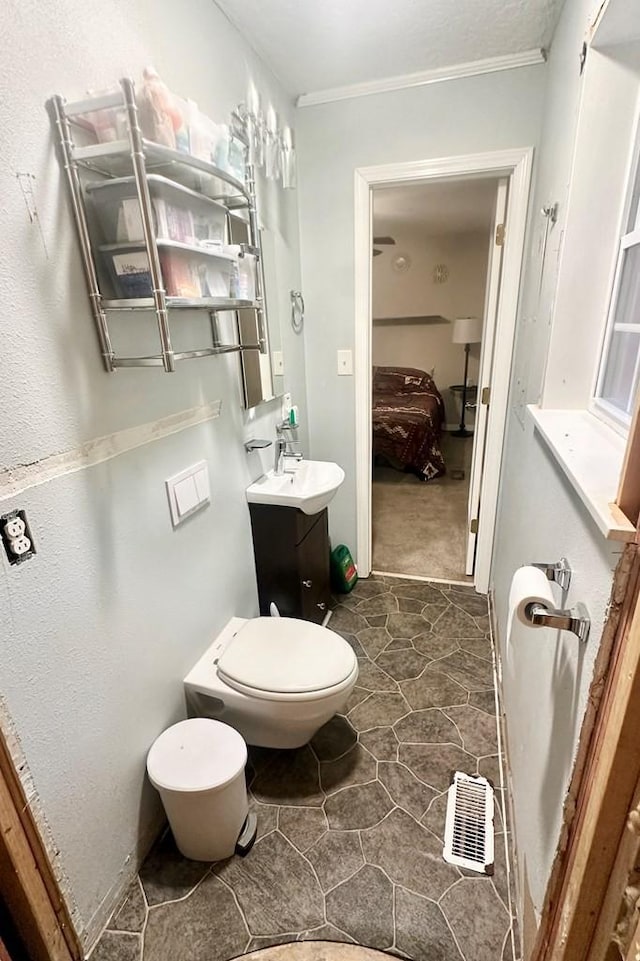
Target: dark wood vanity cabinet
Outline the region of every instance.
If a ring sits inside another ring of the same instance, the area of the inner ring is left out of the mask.
[[[329,609],[330,591],[328,517],[327,508],[315,515],[307,515],[293,508],[250,503],[250,511],[260,608],[261,615],[269,615],[271,602],[276,604],[281,615],[301,618],[321,624]]]

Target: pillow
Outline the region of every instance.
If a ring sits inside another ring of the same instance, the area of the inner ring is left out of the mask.
[[[421,393],[433,390],[435,386],[431,375],[420,369],[404,367],[374,366],[373,371],[373,391],[390,391],[397,394]]]

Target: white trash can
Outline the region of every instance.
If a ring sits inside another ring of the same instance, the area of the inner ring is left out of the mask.
[[[147,770],[151,782],[159,792],[178,848],[185,857],[193,860],[212,861],[228,858],[234,854],[237,842],[248,814],[248,804],[244,771],[247,760],[247,750],[244,738],[234,729],[218,720],[194,718],[182,721],[165,730],[152,745],[147,758]]]

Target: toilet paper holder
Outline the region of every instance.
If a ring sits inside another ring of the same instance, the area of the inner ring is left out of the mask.
[[[548,627],[553,629],[570,631],[576,635],[583,644],[588,638],[590,627],[590,618],[588,610],[582,602],[578,602],[573,609],[550,609],[539,603],[530,603],[525,610],[525,616],[532,625]]]
[[[566,557],[561,557],[560,562],[550,563],[533,563],[532,566],[543,571],[548,580],[556,582],[561,587],[562,591],[568,591],[571,582],[572,570]]]

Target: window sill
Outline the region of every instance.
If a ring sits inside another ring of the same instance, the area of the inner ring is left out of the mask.
[[[586,410],[571,410],[543,409],[536,405],[529,405],[528,410],[534,422],[535,428],[560,466],[604,537],[610,540],[625,542],[633,540],[637,531],[616,505],[615,501],[626,448],[625,439]]]

